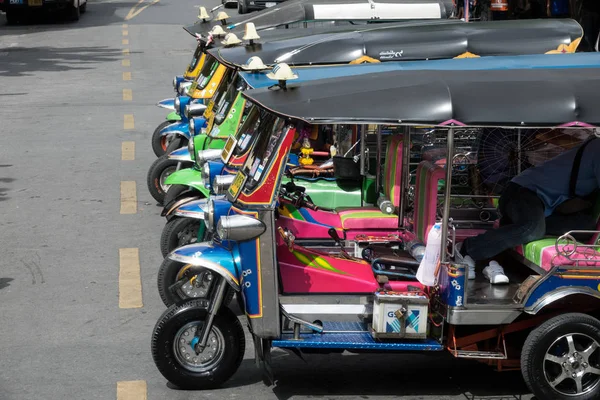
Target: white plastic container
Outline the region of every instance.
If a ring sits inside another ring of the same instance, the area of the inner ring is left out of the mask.
[[[428,234],[426,247],[424,256],[419,266],[416,276],[420,283],[426,286],[434,286],[436,282],[437,278],[435,273],[439,263],[441,248],[441,223],[436,223],[432,228]]]

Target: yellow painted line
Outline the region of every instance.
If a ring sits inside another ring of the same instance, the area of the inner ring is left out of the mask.
[[[137,211],[137,204],[136,185],[135,181],[121,181],[121,203],[120,214],[135,214]]]
[[[135,129],[134,117],[133,114],[125,114],[124,117],[124,130],[131,130]]]
[[[122,142],[122,160],[125,161],[131,161],[135,160],[135,142],[131,141],[126,141]]]
[[[131,101],[132,99],[132,90],[130,89],[123,89],[123,100],[126,101]]]
[[[123,81],[130,81],[132,78],[131,72],[123,72]]]
[[[148,7],[159,2],[161,0],[152,0],[146,3],[145,4],[145,0],[139,0],[137,4],[132,7],[125,18],[125,20],[130,20],[139,14]]]
[[[123,30],[122,34],[124,35],[122,36],[128,36],[128,30]]]
[[[127,67],[128,67],[132,64],[130,64],[130,60],[129,59],[125,59],[123,60],[122,61],[122,66]]]
[[[128,55],[126,56],[130,55],[130,50],[127,48],[122,50],[123,54],[124,55]]]
[[[129,28],[128,27],[128,25],[126,24],[122,24],[122,28],[125,29]]]
[[[129,45],[129,39],[122,39],[122,44],[125,45]]]
[[[120,264],[119,277],[119,308],[139,308],[143,307],[142,298],[141,271],[140,272],[139,252],[139,248],[121,248],[119,251]],[[125,385],[124,392],[131,395],[140,393],[141,388],[145,393],[145,381],[142,387],[141,383]],[[141,397],[122,397],[125,399],[141,399]],[[135,381],[139,383],[144,381]],[[117,396],[118,400],[121,397]]]

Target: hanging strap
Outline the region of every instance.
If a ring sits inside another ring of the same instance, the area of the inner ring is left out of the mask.
[[[576,188],[579,171],[582,158],[585,147],[594,140],[597,138],[592,136],[592,138],[584,142],[579,148],[575,156],[575,157],[571,172],[569,186],[569,198],[576,198]]]

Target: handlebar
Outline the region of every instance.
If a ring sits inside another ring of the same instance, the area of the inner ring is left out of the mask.
[[[315,211],[319,209],[311,200],[309,196],[305,194],[305,187],[296,186],[293,182],[289,182],[281,187],[280,192],[280,196],[286,198],[292,202],[295,206],[300,207],[305,207]]]

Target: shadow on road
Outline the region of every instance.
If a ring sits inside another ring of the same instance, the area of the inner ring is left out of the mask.
[[[0,202],[3,201],[8,200],[9,198],[6,193],[11,189],[4,187],[0,187]],[[10,183],[14,181],[16,180],[13,178],[4,177],[0,177],[0,184],[3,183]],[[11,165],[0,165],[0,167],[9,166]]]
[[[0,278],[0,289],[3,289],[9,286],[10,286],[10,282],[14,280],[13,278]]]
[[[308,355],[306,363],[294,356],[274,350],[273,355],[273,367],[277,381],[273,391],[280,400],[309,396],[313,397],[348,396],[369,398],[380,396],[402,397],[407,396],[431,396],[438,397],[463,395],[468,400],[490,399],[499,400],[517,400],[530,396],[519,371],[498,373],[487,367],[474,362],[456,359],[447,354],[431,355],[427,356],[390,354],[384,355]]]
[[[120,49],[102,46],[96,47],[68,47],[64,48],[43,46],[45,47],[13,47],[4,49],[0,51],[4,53],[0,60],[0,76],[29,76],[38,71],[51,71],[62,72],[70,70],[79,70],[92,69],[95,64],[118,60],[122,55]]]

